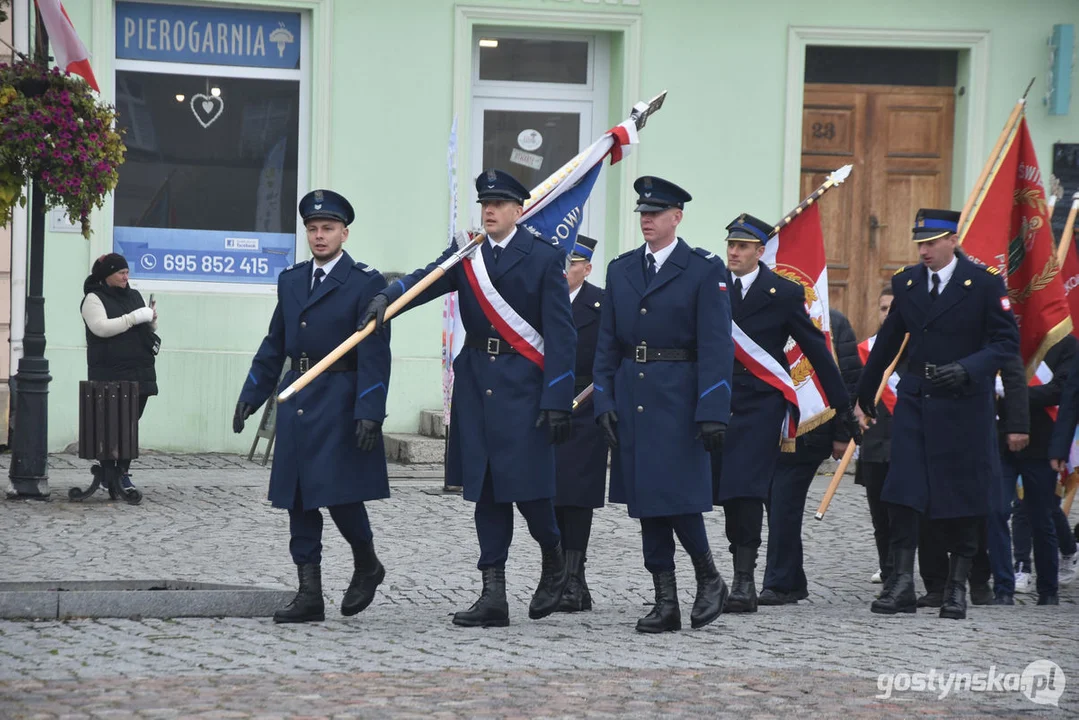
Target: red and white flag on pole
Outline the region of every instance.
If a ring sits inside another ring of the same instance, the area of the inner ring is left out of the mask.
[[[70,73],[82,76],[95,91],[101,92],[89,62],[89,52],[78,36],[60,0],[35,0],[42,20],[51,41],[58,66]]]
[[[889,377],[883,392],[881,396],[881,400],[885,405],[890,414],[894,414],[897,401],[897,389],[900,379],[899,373],[893,371]],[[875,335],[860,343],[857,347],[860,358],[864,366],[867,361],[870,353],[875,343],[876,336]]]

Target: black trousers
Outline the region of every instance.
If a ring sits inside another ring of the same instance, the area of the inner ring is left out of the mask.
[[[979,516],[937,519],[928,519],[916,510],[907,506],[888,503],[888,508],[893,550],[898,548],[915,549],[923,542],[933,543],[928,549],[934,551],[936,555],[926,555],[936,561],[942,551],[945,562],[944,582],[947,578],[947,555],[952,554],[961,557],[973,559],[978,550],[979,537],[985,534],[984,518]],[[944,585],[937,586],[924,579],[925,569],[922,565],[922,557],[920,552],[919,565],[927,591],[944,590]],[[935,583],[938,576],[934,574],[930,580]]]
[[[970,555],[958,553],[962,556],[972,557],[973,562],[968,582],[972,586],[988,584],[991,572],[987,549],[988,543],[988,536],[985,517],[975,517],[921,522],[919,530],[918,558],[920,574],[927,592],[939,592],[944,590],[949,571],[948,546],[953,538],[947,534],[956,531],[946,524],[956,520],[968,520],[972,522],[974,552]]]
[[[763,501],[755,498],[735,498],[723,503],[725,518],[725,531],[730,545],[729,550],[733,555],[736,547],[746,547],[758,549],[762,543],[762,532],[764,509]]]
[[[555,506],[555,515],[562,539],[562,543],[564,551],[580,551],[584,554],[587,550],[593,519],[593,509],[589,507],[563,506]]]
[[[874,538],[878,556],[878,566],[881,571],[882,579],[886,579],[892,572],[892,566],[890,552],[890,523],[888,509],[888,505],[881,500],[881,493],[890,463],[874,462],[860,462],[859,473],[866,491],[866,497],[874,530]]]

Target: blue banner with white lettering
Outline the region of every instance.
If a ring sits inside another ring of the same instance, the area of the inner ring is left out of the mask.
[[[200,230],[136,227],[116,227],[114,231],[114,252],[124,255],[128,262],[132,279],[140,280],[169,280],[258,284],[275,284],[280,272],[295,262],[295,235],[280,233]]]
[[[583,222],[583,207],[587,201],[602,167],[602,162],[597,162],[594,167],[583,176],[577,184],[560,194],[548,204],[522,223],[526,230],[549,241],[568,255],[574,248],[580,227]]]
[[[298,69],[300,65],[301,16],[297,13],[128,2],[118,2],[116,6],[116,57],[122,59],[286,69]]]

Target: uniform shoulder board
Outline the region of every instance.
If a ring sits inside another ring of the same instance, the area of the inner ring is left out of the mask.
[[[355,268],[360,270],[368,274],[376,274],[379,272],[373,267],[369,266],[362,262],[357,261],[354,265]]]
[[[699,247],[695,247],[694,250],[695,253],[701,256],[705,259],[714,262],[717,258],[716,254],[704,248]]]
[[[993,266],[985,266],[985,270],[992,275],[1000,275],[1000,271],[997,267]]]
[[[296,269],[306,267],[310,262],[310,260],[306,260],[301,262],[292,264],[283,270],[282,272],[287,272]]]
[[[625,252],[621,254],[615,258],[615,261],[624,259],[625,258],[631,255],[635,252],[635,248],[634,250],[630,250]]]
[[[900,274],[915,267],[914,265],[908,265],[910,266],[905,266],[898,269],[893,273],[893,276],[901,275]]]

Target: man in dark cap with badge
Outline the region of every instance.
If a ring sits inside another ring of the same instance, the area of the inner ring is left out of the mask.
[[[592,399],[589,395],[573,411],[573,431],[569,441],[559,446],[556,452],[556,485],[555,510],[566,558],[568,580],[559,609],[563,612],[591,611],[592,601],[585,577],[586,554],[591,530],[594,509],[603,506],[608,462],[608,447],[601,430],[594,420]],[[592,368],[596,350],[604,291],[586,280],[592,270],[592,259],[597,243],[595,239],[580,234],[570,255],[567,274],[573,318],[577,333],[577,346],[574,385],[574,395],[578,395],[592,384]]]
[[[906,333],[910,338],[906,353],[908,366],[899,383],[893,420],[891,462],[880,497],[888,505],[893,571],[871,610],[880,614],[915,613],[916,607],[913,567],[920,522],[925,522],[950,554],[948,577],[939,617],[966,618],[966,583],[978,545],[981,525],[989,511],[990,487],[1002,474],[995,419],[995,376],[1008,360],[1019,353],[1019,334],[1005,286],[996,269],[975,264],[958,251],[959,213],[947,210],[922,209],[918,212],[913,233],[921,262],[901,269],[892,277],[893,303],[869,355],[858,389],[858,406],[867,418],[875,417],[874,397],[884,372],[899,350]]]
[[[447,462],[447,484],[462,486],[465,499],[474,502],[483,590],[471,608],[454,614],[454,625],[476,627],[509,625],[505,570],[514,524],[514,502],[543,553],[541,576],[529,607],[529,617],[538,620],[558,610],[567,578],[565,558],[553,502],[556,493],[554,445],[565,442],[571,434],[576,336],[566,279],[565,252],[517,225],[530,194],[514,177],[500,170],[488,170],[477,176],[476,185],[486,237],[477,251],[452,268],[410,302],[410,308],[457,290],[467,339],[456,361]],[[386,307],[458,250],[456,241],[433,263],[400,279],[374,298],[361,320],[361,326],[374,319],[381,329]]]
[[[862,437],[842,377],[821,330],[815,326],[806,309],[804,287],[777,274],[761,262],[773,225],[743,212],[727,226],[727,263],[733,323],[746,336],[741,348],[745,361],[734,361],[732,415],[724,447],[712,454],[714,504],[724,506],[726,532],[733,558],[734,578],[726,612],[757,612],[758,602],[754,574],[762,533],[764,508],[781,451],[782,431],[790,405],[788,397],[779,388],[790,382],[790,369],[785,350],[788,338],[795,340],[812,365],[830,406],[836,409],[837,419],[858,443]]]
[[[634,182],[644,244],[609,263],[593,374],[595,417],[614,453],[611,476],[610,502],[625,503],[630,516],[641,520],[644,565],[654,578],[655,602],[651,612],[637,621],[636,630],[651,634],[682,629],[675,573],[675,535],[694,563],[697,587],[690,619],[694,629],[710,624],[722,613],[728,590],[714,564],[702,514],[712,510],[709,452],[722,446],[731,408],[731,370],[733,357],[726,269],[720,259],[706,250],[691,248],[676,232],[691,194],[670,181],[646,175]]]
[[[298,569],[299,591],[290,604],[273,615],[276,623],[323,621],[325,615],[320,573],[323,519],[319,508],[325,507],[352,550],[355,572],[341,602],[341,613],[350,617],[369,606],[386,572],[375,553],[365,501],[389,497],[388,477],[381,429],[389,383],[391,359],[388,332],[366,340],[329,367],[278,411],[275,452],[268,495],[273,506],[289,510],[291,555]],[[285,388],[357,330],[361,313],[386,283],[378,271],[352,259],[343,249],[355,211],[345,198],[331,190],[316,190],[303,197],[299,206],[312,258],[282,271],[278,279],[278,300],[268,331],[254,359],[235,410],[232,430],[241,433],[246,419],[276,393],[283,368],[287,370],[280,387]]]

